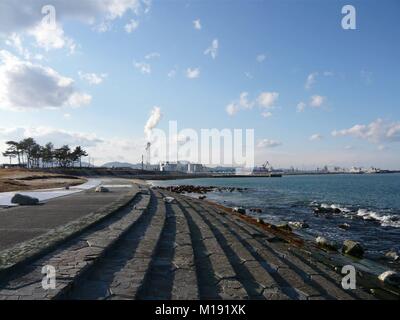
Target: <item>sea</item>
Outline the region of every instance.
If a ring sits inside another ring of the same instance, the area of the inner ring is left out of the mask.
[[[149,181],[153,185],[164,186],[189,185],[246,188],[243,192],[214,191],[207,194],[207,199],[229,207],[260,208],[264,211],[259,214],[254,214],[270,223],[277,224],[288,222],[300,221],[308,224],[309,228],[295,231],[308,238],[322,236],[339,243],[347,239],[355,240],[360,242],[372,258],[381,255],[390,250],[400,251],[400,174],[342,174],[320,175],[289,175],[278,178],[261,177],[237,178],[205,178],[164,181]],[[313,209],[317,207],[336,209],[340,209],[333,213],[316,214]]]

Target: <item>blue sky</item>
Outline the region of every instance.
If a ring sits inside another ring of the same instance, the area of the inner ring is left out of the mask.
[[[28,18],[15,1],[2,0],[1,11],[8,19],[0,19],[0,49],[4,56],[0,64],[0,81],[7,90],[0,91],[0,149],[4,149],[4,141],[32,135],[40,141],[53,140],[57,143],[84,144],[99,164],[112,160],[138,162],[143,152],[144,137],[143,128],[154,106],[160,107],[163,116],[157,126],[166,130],[169,120],[177,120],[180,129],[225,128],[255,128],[256,144],[256,163],[262,163],[267,159],[276,166],[309,167],[327,165],[350,166],[354,165],[399,168],[400,134],[399,90],[400,82],[400,19],[400,3],[396,1],[297,1],[291,0],[261,1],[128,1],[116,11],[115,0],[107,0],[101,5],[85,6],[86,1],[52,1],[57,13],[58,36],[52,41],[42,37],[43,31],[35,29],[43,17],[40,11],[45,1],[23,1],[32,13]],[[72,79],[74,83],[60,89],[58,97],[44,98],[42,104],[31,106],[32,91],[47,90],[55,78],[47,73],[49,67],[57,76]],[[344,30],[341,26],[342,6],[352,4],[356,10],[356,30]],[[199,71],[198,77],[190,79],[186,76],[188,68]],[[217,45],[214,56],[204,53],[213,43]],[[133,20],[139,25],[130,32],[125,29]],[[195,29],[194,20],[199,20],[202,29]],[[239,104],[241,94],[245,103]]]

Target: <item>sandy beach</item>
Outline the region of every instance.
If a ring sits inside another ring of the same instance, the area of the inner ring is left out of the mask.
[[[39,171],[35,171],[24,169],[0,169],[0,192],[21,191],[56,188],[68,186],[74,186],[82,184],[87,181],[85,178],[79,178],[72,176],[60,174],[57,174]]]

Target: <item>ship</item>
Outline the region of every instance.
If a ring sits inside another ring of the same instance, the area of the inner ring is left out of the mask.
[[[236,169],[236,175],[243,176],[251,176],[270,177],[282,177],[283,173],[275,170],[274,169],[267,160],[262,166],[255,167],[248,169],[240,168]]]

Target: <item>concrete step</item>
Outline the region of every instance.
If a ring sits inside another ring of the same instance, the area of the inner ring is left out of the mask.
[[[136,194],[130,203],[125,207],[110,217],[91,227],[78,236],[66,242],[58,248],[41,258],[31,263],[21,267],[18,271],[14,273],[0,283],[0,299],[33,299],[38,300],[53,299],[63,295],[66,292],[79,280],[79,278],[104,256],[107,251],[111,249],[116,241],[131,227],[136,223],[144,212],[149,200],[149,196],[140,192]],[[45,275],[41,272],[44,266],[51,266],[55,268],[56,272],[56,289],[44,290],[42,286],[42,280]]]
[[[165,223],[166,213],[165,206],[159,193],[151,193],[151,199],[147,206],[146,212],[140,221],[123,236],[118,241],[115,246],[93,269],[90,273],[79,281],[79,284],[74,287],[65,298],[72,299],[136,299],[139,291],[141,291],[150,270],[150,264],[152,260]]]
[[[177,198],[182,209],[188,220],[191,233],[196,265],[197,267],[199,290],[201,299],[247,299],[248,295],[245,289],[238,279],[238,276],[229,260],[209,225],[204,220],[201,215],[188,204],[187,201],[181,198]]]

